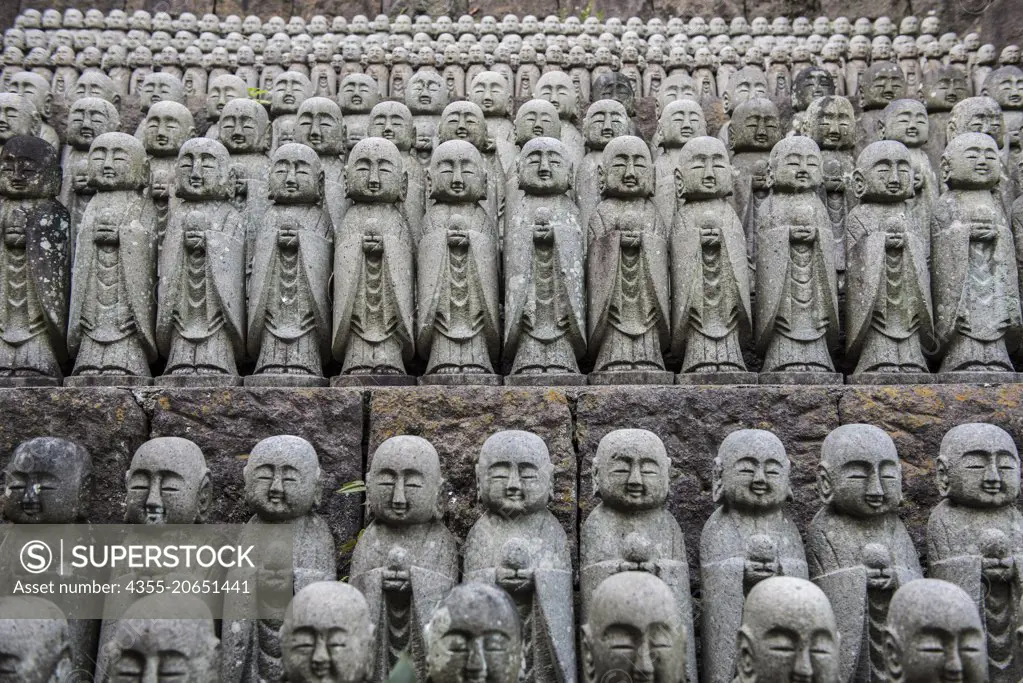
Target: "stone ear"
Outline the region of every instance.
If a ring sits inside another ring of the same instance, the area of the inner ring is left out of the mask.
[[[318,177],[317,186],[318,190],[317,191],[318,201],[320,202],[324,201],[325,197],[325,173],[321,170]]]
[[[723,496],[723,467],[721,461],[717,458],[715,458],[713,463],[712,474],[712,499],[715,504],[719,504]]]
[[[834,492],[834,485],[829,471],[826,465],[820,464],[817,468],[817,480],[818,494],[823,504],[828,505],[832,500]]]
[[[936,462],[935,474],[938,491],[943,498],[947,498],[950,492],[950,477],[948,469],[948,464],[945,458],[939,457]]]
[[[115,108],[120,112],[121,102],[121,96],[118,94],[114,94],[112,97],[112,103]]]
[[[885,628],[883,647],[883,656],[886,669],[891,681],[901,681],[903,676],[902,655],[902,649],[895,637]]]
[[[949,143],[957,136],[956,125],[954,119],[950,117],[949,121],[947,122],[946,129],[946,139]]]
[[[197,513],[195,523],[201,524],[206,523],[212,503],[213,494],[211,480],[208,472],[204,475],[200,485],[197,498]]]
[[[942,182],[947,185],[951,175],[951,164],[948,158],[943,155],[939,162],[939,171]]]
[[[737,636],[736,663],[736,669],[738,682],[743,683],[756,680],[756,668],[755,655],[753,649],[753,640],[744,626],[740,630]]]
[[[675,168],[673,172],[676,199],[684,199],[685,187],[684,177],[680,168]]]
[[[731,114],[730,99],[727,90],[722,94],[722,102],[724,111]]]
[[[598,164],[597,169],[597,181],[598,191],[602,196],[605,191],[607,183],[606,175],[606,171],[603,164]]]
[[[48,92],[44,95],[43,100],[43,107],[40,113],[44,120],[49,119],[52,114],[53,100],[53,94]]]
[[[886,140],[886,127],[883,120],[879,120],[877,123],[877,131],[879,140]]]
[[[593,636],[589,624],[581,625],[581,653],[583,676],[585,683],[595,683],[595,666],[593,648]]]
[[[409,181],[408,172],[403,170],[402,172],[399,189],[399,200],[403,203],[405,202],[408,194]],[[347,177],[346,179],[346,185],[347,183]]]
[[[860,200],[866,192],[866,181],[863,172],[857,168],[852,172],[852,179],[854,194]]]

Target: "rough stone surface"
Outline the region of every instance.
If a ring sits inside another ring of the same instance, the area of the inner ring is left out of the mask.
[[[576,556],[577,501],[576,458],[573,448],[569,398],[564,391],[542,388],[422,387],[415,389],[378,389],[371,392],[368,449],[371,453],[388,437],[405,434],[420,436],[430,441],[439,453],[448,493],[448,526],[457,537],[464,539],[469,529],[484,510],[476,499],[475,462],[484,441],[498,431],[516,429],[534,432],[544,439],[555,467],[552,501],[549,507],[566,530],[572,552]]]

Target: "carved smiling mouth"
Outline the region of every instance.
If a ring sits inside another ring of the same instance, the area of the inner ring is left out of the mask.
[[[884,501],[884,495],[867,495],[863,498],[868,506],[874,509],[878,509],[883,505]]]
[[[395,138],[395,134],[393,130],[388,128],[381,131],[381,137],[388,140],[392,140]]]
[[[22,512],[28,515],[38,515],[41,511],[41,504],[37,501],[22,501],[21,506]]]
[[[1001,493],[1003,488],[1001,483],[986,482],[981,484],[981,488],[984,492],[992,495]]]
[[[749,487],[751,492],[758,496],[764,495],[770,491],[770,487],[767,483],[759,482],[754,482]]]

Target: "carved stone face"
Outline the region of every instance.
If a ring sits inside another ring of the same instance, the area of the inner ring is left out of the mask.
[[[426,629],[426,657],[430,680],[445,683],[513,683],[517,682],[522,658],[522,640],[520,619],[509,596],[497,587],[480,583],[467,583],[455,587],[438,605]]]
[[[143,142],[147,150],[151,155],[160,156],[176,155],[184,143],[195,135],[193,117],[187,108],[176,102],[157,102],[148,111],[143,128]]]
[[[852,147],[854,143],[855,131],[854,112],[851,104],[845,97],[827,97],[813,101],[807,109],[805,118],[807,135],[812,138],[823,149],[846,149]]]
[[[41,437],[21,443],[15,450],[4,472],[5,478],[4,516],[8,521],[18,524],[46,523],[51,524],[72,524],[85,516],[86,498],[90,484],[91,459],[87,451],[76,443],[51,437]]]
[[[346,77],[342,82],[339,89],[339,100],[343,113],[368,113],[379,100],[379,91],[375,82],[371,77],[359,74],[353,74]]]
[[[511,102],[511,93],[506,80],[502,74],[488,71],[478,74],[473,80],[468,99],[481,108],[485,115],[492,116],[506,116],[510,110]]]
[[[890,678],[895,677],[906,683],[925,683],[937,681],[956,680],[965,683],[980,683],[987,679],[988,665],[986,642],[982,625],[975,603],[963,590],[954,584],[932,579],[923,579],[910,582],[898,590],[890,603],[886,630],[885,657]]]
[[[89,185],[101,191],[136,189],[142,187],[148,182],[148,166],[144,146],[133,136],[121,133],[112,132],[101,135],[94,140],[88,155],[88,165]]]
[[[880,108],[897,99],[904,97],[906,93],[906,80],[901,68],[896,64],[881,62],[871,65],[861,86],[861,102],[864,107]]]
[[[18,95],[9,93],[0,95],[0,144],[17,135],[34,135],[38,133],[41,120],[40,116],[31,101]]]
[[[715,481],[714,492],[715,500],[727,508],[749,513],[753,513],[779,509],[790,495],[790,461],[780,440],[769,432],[761,430],[739,430],[728,435],[719,448],[715,463]]]
[[[322,174],[319,156],[306,145],[290,142],[280,146],[275,152],[272,159],[269,183],[269,193],[274,202],[286,204],[315,204],[321,197]]]
[[[588,624],[583,626],[583,649],[587,680],[594,682],[606,680],[618,672],[629,672],[633,680],[655,683],[681,683],[685,678],[686,655],[688,636],[679,616],[673,594],[664,582],[652,574],[644,572],[624,572],[613,575],[600,584],[594,593]]]
[[[901,501],[901,467],[894,444],[889,436],[877,427],[860,425],[843,425],[830,433],[823,444],[821,462],[818,473],[818,482],[822,496],[836,513],[858,518],[867,518],[893,513]]]
[[[52,96],[49,90],[49,81],[38,74],[31,72],[20,72],[13,77],[10,88],[10,92],[19,95],[32,102],[38,112],[44,119],[50,116]]]
[[[969,91],[966,76],[956,68],[941,68],[925,73],[921,90],[922,98],[929,111],[940,111],[947,110],[968,97]]]
[[[824,69],[817,67],[810,67],[798,73],[794,79],[792,96],[794,109],[798,111],[805,111],[811,101],[817,98],[835,95],[835,85],[833,77]]]
[[[853,180],[857,196],[867,202],[890,202],[903,201],[912,197],[914,193],[914,175],[908,149],[900,143],[886,140],[869,144],[860,154]]]
[[[759,67],[744,67],[736,72],[729,80],[729,90],[727,94],[728,106],[732,109],[753,97],[765,97],[767,92],[767,78]]]
[[[666,501],[669,488],[670,463],[662,442],[650,431],[634,429],[624,429],[611,432],[602,439],[595,455],[593,471],[594,483],[603,504],[613,509],[628,512],[660,508]]]
[[[607,99],[615,100],[623,104],[628,112],[633,112],[635,105],[635,93],[629,79],[620,73],[602,74],[593,84],[591,98],[595,101]]]
[[[371,110],[368,131],[368,135],[372,137],[381,137],[394,143],[399,150],[407,153],[411,148],[415,139],[415,130],[411,113],[405,105],[397,102],[381,102]]]
[[[331,100],[321,97],[315,97],[304,101],[299,108],[296,123],[296,141],[309,146],[320,155],[339,155],[343,153],[347,136],[346,129],[339,106]]]
[[[925,105],[915,100],[904,99],[897,100],[886,107],[882,120],[884,139],[898,141],[909,147],[918,147],[926,143],[929,137],[929,121]]]
[[[375,519],[386,525],[393,526],[418,525],[440,518],[439,497],[443,482],[438,454],[431,444],[422,438],[409,436],[401,436],[388,439],[374,453],[370,469],[367,475],[367,500]]]
[[[135,453],[126,476],[127,488],[125,522],[131,524],[190,524],[203,522],[211,500],[209,474],[203,454],[195,444],[187,440],[174,437],[155,438],[142,445]]]
[[[516,144],[523,145],[528,140],[538,137],[546,137],[561,138],[561,128],[560,119],[554,106],[545,100],[531,100],[520,106],[514,122]]]
[[[1007,66],[998,69],[989,74],[984,83],[984,94],[993,98],[1005,110],[1014,110],[1023,109],[1023,71],[1017,67]]]
[[[596,102],[589,107],[583,125],[583,136],[588,148],[601,151],[613,138],[623,135],[627,135],[629,131],[629,119],[624,106],[615,100],[605,99]]]
[[[974,508],[998,508],[1014,504],[1020,494],[1020,463],[1018,453],[1011,436],[1001,428],[988,424],[974,423],[956,426],[945,435],[940,448],[937,471],[939,491],[954,504]]]
[[[288,71],[280,74],[275,78],[271,90],[271,116],[296,113],[302,102],[312,95],[312,85],[306,76],[297,72]]]
[[[4,666],[3,673],[8,680],[23,683],[48,683],[66,678],[71,675],[72,665],[67,623],[61,610],[52,603],[41,598],[19,596],[0,599],[0,660]]]
[[[0,196],[17,199],[57,197],[61,185],[59,161],[55,150],[47,143],[32,136],[17,136],[7,141],[0,152]],[[20,243],[24,244],[24,233],[22,232]]]
[[[551,496],[553,467],[545,444],[537,435],[526,432],[506,431],[495,434],[484,443],[476,467],[476,473],[481,502],[490,512],[506,517],[537,512],[545,508]]]
[[[281,663],[287,680],[297,683],[363,683],[371,674],[374,649],[374,627],[365,598],[354,588],[346,584],[335,582],[317,582],[296,593],[287,610],[281,632]]]
[[[219,140],[231,154],[258,153],[265,149],[269,123],[265,109],[254,100],[237,99],[227,103],[221,113],[219,124]]]
[[[546,100],[552,103],[558,111],[560,118],[570,120],[577,116],[578,108],[578,94],[570,77],[562,71],[552,71],[542,76],[537,84],[534,97]]]
[[[694,199],[706,199],[727,196],[733,192],[732,170],[724,143],[716,138],[704,136],[691,139],[682,149],[678,164],[676,179],[677,188],[682,197]]]
[[[651,196],[654,185],[654,175],[649,150],[641,139],[631,136],[623,136],[612,141],[604,148],[601,170],[603,178],[603,196],[635,199]]]
[[[961,134],[949,142],[940,162],[942,180],[951,187],[958,189],[991,189],[997,184],[1001,171],[998,149],[994,141],[990,136],[978,133]]]
[[[451,140],[440,144],[434,151],[431,160],[429,178],[432,185],[431,196],[441,201],[454,202],[475,202],[484,197],[486,193],[487,180],[482,158],[476,147],[464,140]]]
[[[770,166],[773,179],[773,187],[783,192],[804,192],[818,187],[823,181],[822,162],[820,150],[810,138],[801,137],[784,138],[771,149]]]
[[[680,148],[693,138],[707,134],[706,124],[702,109],[695,100],[681,99],[671,103],[662,111],[658,124],[661,144],[666,148]]]
[[[263,521],[278,522],[298,519],[310,513],[318,501],[320,472],[317,454],[311,444],[295,436],[277,436],[263,440],[253,448],[244,470],[246,502]],[[272,178],[276,175],[276,162]]]
[[[743,611],[742,625],[739,636],[737,663],[737,683],[787,683],[798,680],[810,683],[827,683],[839,679],[839,636],[834,615],[827,597],[813,583],[793,577],[772,577],[758,583],[749,593]]]
[[[572,184],[573,170],[565,147],[560,141],[552,138],[541,137],[532,139],[524,145],[517,162],[519,187],[528,195],[554,195],[563,194],[569,190]]]
[[[769,151],[782,138],[780,118],[776,107],[771,101],[763,98],[756,98],[747,101],[735,109],[729,131],[731,143],[735,151]]]
[[[200,200],[232,197],[235,190],[235,178],[231,170],[230,157],[227,150],[220,142],[202,137],[188,140],[181,148],[176,169],[177,196],[185,199]]]
[[[150,672],[156,672],[156,680],[179,681],[183,683],[198,683],[216,678],[218,669],[218,640],[215,634],[213,620],[209,618],[157,619],[144,616],[147,606],[152,605],[152,596],[134,604],[125,614],[123,619],[116,621],[111,643],[114,644],[110,658],[110,680],[122,681],[143,680]],[[208,615],[209,611],[196,597],[185,600],[199,602],[194,611]],[[164,595],[155,598],[166,600]]]
[[[183,99],[183,85],[179,79],[170,74],[164,73],[153,73],[146,76],[140,88],[140,105],[143,112],[147,112],[152,105],[158,102],[165,101],[181,103]]]
[[[448,92],[444,81],[437,73],[429,71],[419,71],[409,79],[406,96],[406,104],[413,113],[440,113],[446,105],[448,100]]]
[[[456,140],[465,140],[473,144],[478,149],[483,149],[487,142],[487,132],[485,120],[483,113],[478,106],[470,102],[462,101],[449,104],[444,110],[437,128],[437,137],[439,141]]]

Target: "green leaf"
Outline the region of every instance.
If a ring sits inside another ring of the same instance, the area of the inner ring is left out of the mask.
[[[360,480],[355,480],[344,483],[336,492],[345,495],[353,495],[367,492],[366,491],[366,485],[364,481]]]

